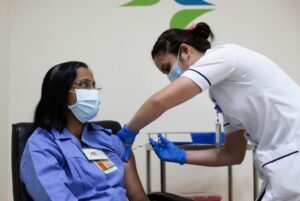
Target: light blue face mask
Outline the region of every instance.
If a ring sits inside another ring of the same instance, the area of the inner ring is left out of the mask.
[[[183,71],[179,64],[179,61],[180,49],[179,49],[177,57],[177,59],[176,64],[175,62],[171,68],[170,72],[168,74],[168,79],[172,82],[182,75],[184,73],[184,69]]]
[[[68,107],[73,113],[80,122],[84,123],[90,120],[96,116],[99,110],[100,101],[99,96],[99,90],[95,89],[75,89],[76,99],[77,97],[77,101],[76,103],[72,105],[68,105]],[[73,94],[75,92],[69,91]]]
[[[184,70],[182,70],[178,63],[177,61],[175,64],[174,63],[168,75],[169,80],[172,82],[182,75],[184,72]]]

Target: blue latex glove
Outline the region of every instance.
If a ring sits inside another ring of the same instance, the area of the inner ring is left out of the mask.
[[[138,133],[139,132],[134,132],[129,130],[127,126],[128,125],[124,125],[124,126],[117,134],[117,135],[122,141],[125,145],[125,160],[127,163],[129,159],[131,154],[131,148],[136,136]]]
[[[186,154],[184,149],[182,149],[178,148],[175,144],[170,141],[162,136],[162,134],[158,134],[159,140],[158,142],[154,141],[151,137],[149,140],[149,141],[158,157],[162,160],[167,161],[179,163],[182,165],[182,164],[186,163]]]

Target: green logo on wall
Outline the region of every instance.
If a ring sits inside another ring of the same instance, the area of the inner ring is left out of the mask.
[[[195,19],[204,14],[210,11],[214,10],[214,8],[196,8],[194,9],[185,9],[181,10],[174,14],[170,21],[170,28],[184,28],[191,22]],[[160,2],[160,0],[131,0],[131,1],[122,5],[122,6],[126,7],[141,6],[151,6],[156,4]],[[209,3],[203,0],[173,0],[177,3],[186,6],[207,6],[214,6],[214,4]]]

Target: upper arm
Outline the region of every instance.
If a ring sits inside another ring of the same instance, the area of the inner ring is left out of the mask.
[[[240,164],[243,160],[244,159],[247,147],[247,141],[244,136],[244,130],[238,130],[233,132],[225,135],[225,139],[224,152],[230,154],[232,162],[232,164]]]
[[[115,135],[111,135],[112,140],[111,140],[114,145],[115,149],[116,147],[116,152],[123,162],[124,160],[125,162],[125,146],[119,137]]]
[[[125,168],[125,187],[127,191],[127,195],[129,199],[129,200],[134,201],[149,201],[149,200],[143,188],[141,181],[140,181],[136,167],[135,158],[133,152],[128,162],[124,164]]]
[[[223,124],[225,135],[230,134],[228,133],[232,133],[239,130],[244,130],[244,127],[243,126],[238,120],[231,118],[224,113],[222,113],[223,119],[224,124]]]
[[[55,156],[44,150],[39,150],[31,146],[27,146],[24,152],[21,163],[20,170],[21,177],[25,185],[28,192],[34,200],[41,200],[45,201],[56,200],[77,201],[76,197],[72,193],[67,187],[68,180],[64,170],[60,166]]]
[[[157,100],[157,102],[164,104],[166,110],[188,100],[199,93],[205,90],[211,86],[216,84],[220,82],[229,76],[235,69],[234,59],[232,57],[231,53],[228,48],[220,47],[206,54],[202,57],[199,60],[183,73],[183,75],[167,86],[152,96],[153,100]]]

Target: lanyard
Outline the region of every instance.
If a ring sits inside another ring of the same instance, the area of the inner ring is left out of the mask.
[[[220,113],[222,112],[221,108],[217,105],[216,104],[214,109],[216,110],[216,121],[215,125],[216,135],[216,147],[217,153],[220,153],[221,145],[221,133],[222,129],[220,119]]]

